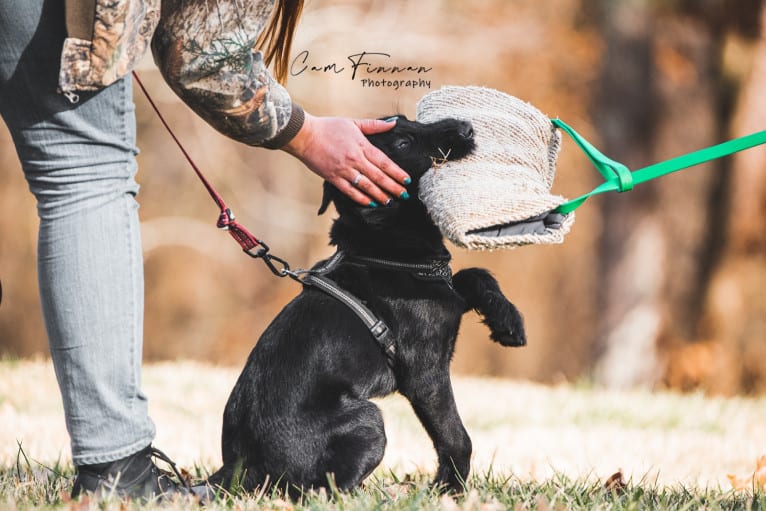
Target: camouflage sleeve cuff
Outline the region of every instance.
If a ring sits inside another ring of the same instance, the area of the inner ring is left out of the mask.
[[[298,105],[293,102],[291,116],[287,124],[276,136],[262,144],[262,147],[269,149],[280,149],[290,142],[298,133],[302,127],[305,119],[305,115],[303,109]]]

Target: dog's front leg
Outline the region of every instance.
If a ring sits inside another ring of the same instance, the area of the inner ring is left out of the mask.
[[[526,339],[522,317],[516,308],[502,293],[496,280],[488,271],[478,268],[468,268],[460,271],[454,275],[453,282],[454,288],[466,301],[467,309],[474,309],[483,317],[483,321],[491,330],[491,339],[505,346],[512,346],[516,347],[526,345]]]
[[[418,375],[400,389],[410,402],[417,416],[432,440],[438,457],[438,470],[433,484],[445,487],[451,491],[461,492],[469,472],[472,444],[458,413],[452,390],[449,374],[436,373]]]

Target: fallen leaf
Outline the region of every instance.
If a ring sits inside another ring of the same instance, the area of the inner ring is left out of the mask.
[[[191,486],[193,482],[194,478],[190,472],[186,469],[181,467],[179,471],[182,478],[182,483]]]
[[[740,491],[748,491],[755,488],[756,489],[766,490],[766,455],[762,455],[757,459],[756,468],[752,476],[746,477],[742,477],[732,474],[727,474],[730,483],[735,490]]]
[[[274,499],[269,502],[271,508],[263,508],[266,509],[270,509],[274,511],[293,511],[293,505],[289,502],[282,499]]]
[[[745,478],[741,478],[733,474],[727,474],[726,478],[727,477],[733,489],[737,491],[743,491],[751,489],[751,484],[752,480]]]
[[[407,483],[397,483],[393,484],[387,485],[383,487],[384,493],[391,499],[395,501],[402,497],[406,497],[410,492],[412,488],[412,485]]]
[[[68,505],[70,511],[77,511],[86,510],[90,509],[90,505],[91,501],[89,494],[84,494],[79,497],[75,500],[69,500]]]
[[[623,474],[621,469],[609,477],[604,484],[604,488],[608,491],[617,493],[621,493],[625,491],[627,486],[624,480]]]

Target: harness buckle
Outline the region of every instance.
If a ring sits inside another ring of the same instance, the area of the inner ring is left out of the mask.
[[[396,344],[391,338],[387,342],[385,337],[389,337],[390,328],[381,320],[378,320],[369,330],[376,341],[382,348],[387,359],[389,365],[393,366],[397,351]]]
[[[388,334],[389,330],[388,326],[381,320],[378,320],[371,328],[370,326],[370,331],[376,340],[380,340],[386,335]]]

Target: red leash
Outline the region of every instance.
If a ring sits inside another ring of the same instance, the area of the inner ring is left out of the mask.
[[[227,230],[232,237],[240,246],[244,252],[254,258],[262,258],[272,272],[276,275],[281,277],[294,275],[286,261],[269,253],[269,247],[263,241],[258,239],[243,226],[235,220],[235,216],[225,203],[221,196],[207,179],[183,146],[163,116],[135,71],[133,71],[132,75],[163,125],[177,145],[220,210],[220,214],[216,226],[221,229]],[[275,266],[272,260],[277,261],[281,268]]]

